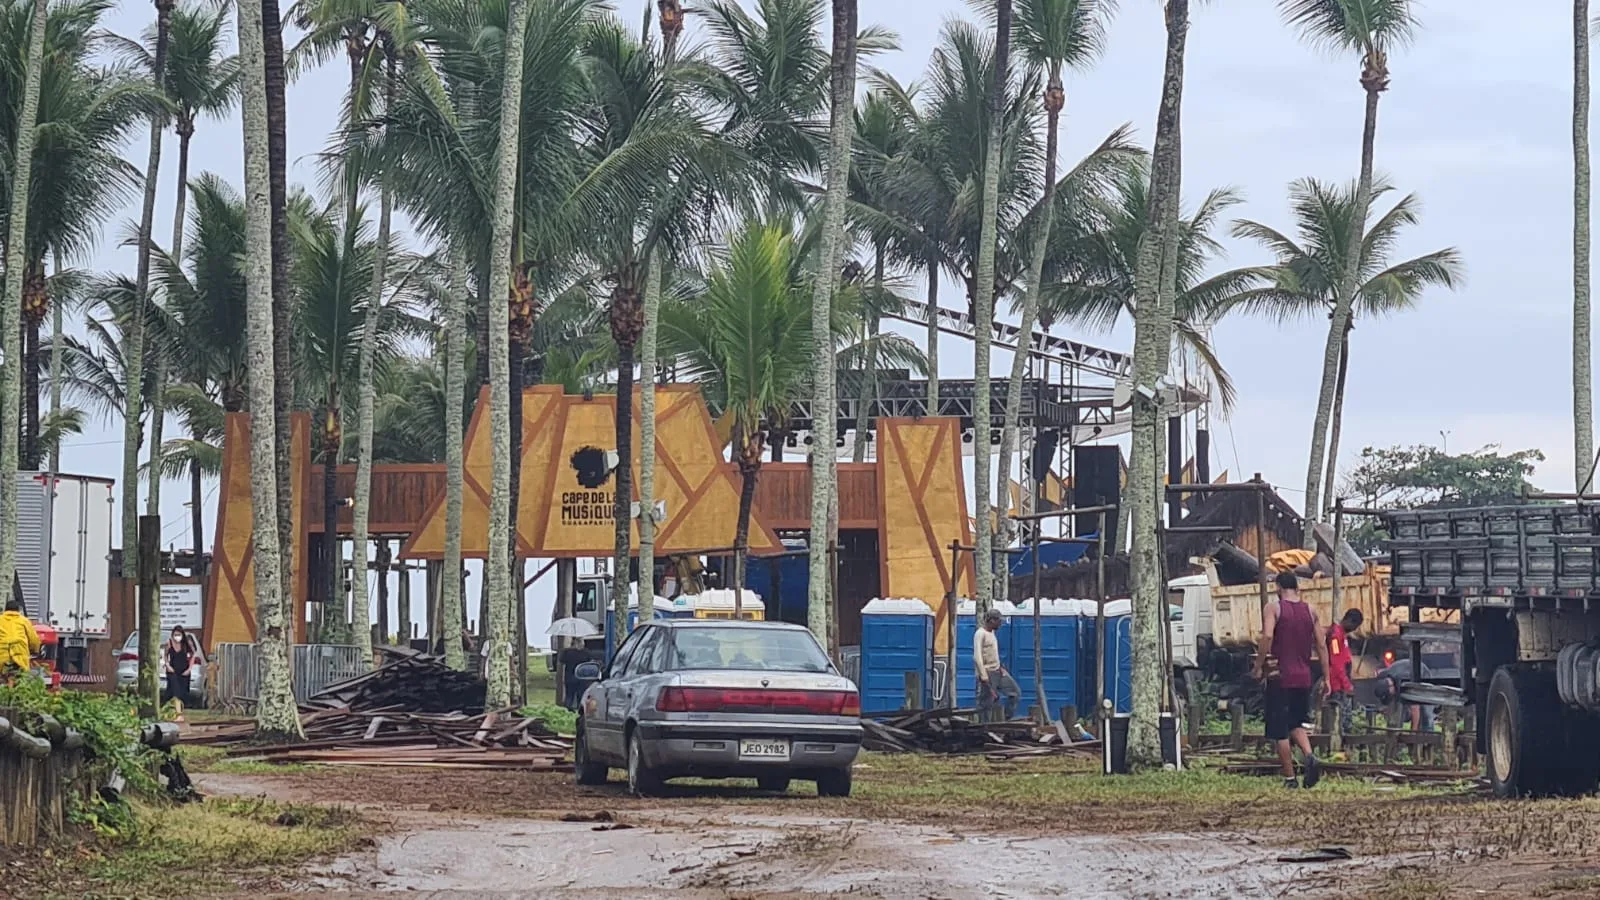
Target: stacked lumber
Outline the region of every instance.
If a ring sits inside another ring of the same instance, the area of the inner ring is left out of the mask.
[[[483,712],[485,685],[471,676],[450,670],[437,658],[418,654],[394,655],[394,660],[371,673],[329,686],[300,707],[305,741],[267,746],[254,744],[254,722],[244,721],[215,725],[190,735],[186,743],[224,746],[228,757],[284,763],[450,768],[568,770],[572,741],[558,735],[540,719],[524,716],[512,709]]]
[[[330,685],[308,699],[304,705],[313,709],[345,709],[358,710],[398,709],[420,713],[482,713],[485,705],[486,687],[483,681],[469,674],[450,669],[440,658],[421,654],[404,655],[394,654],[393,660],[367,674]]]
[[[1026,720],[986,723],[978,722],[977,710],[943,708],[904,713],[881,720],[863,719],[863,748],[879,752],[915,752],[954,755],[983,755],[995,760],[1063,754],[1098,755],[1099,742],[1070,742],[1063,740],[1065,729],[1042,727]]]

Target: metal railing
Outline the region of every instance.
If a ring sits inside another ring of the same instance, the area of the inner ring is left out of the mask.
[[[292,684],[296,701],[302,703],[332,684],[361,675],[370,670],[370,662],[356,645],[300,644],[293,647]],[[256,651],[258,645],[247,643],[223,643],[216,646],[212,659],[216,675],[211,681],[210,701],[213,706],[241,709],[254,706],[259,693],[259,666]]]

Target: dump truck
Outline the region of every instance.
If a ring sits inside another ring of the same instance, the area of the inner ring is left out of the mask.
[[[1449,641],[1459,644],[1462,662],[1457,678],[1406,685],[1400,695],[1406,701],[1475,709],[1477,740],[1496,796],[1585,794],[1600,781],[1600,496],[1567,495],[1528,505],[1447,510],[1387,511],[1379,516],[1389,536],[1390,606],[1405,613],[1400,632],[1414,654],[1427,642]],[[1443,611],[1458,613],[1455,624],[1428,622],[1427,615]]]

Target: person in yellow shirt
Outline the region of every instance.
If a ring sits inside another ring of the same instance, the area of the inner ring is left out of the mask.
[[[41,652],[42,646],[36,630],[31,622],[22,611],[22,603],[13,596],[7,601],[4,613],[0,613],[0,674],[9,675],[19,672],[27,672],[30,668],[32,658]]]

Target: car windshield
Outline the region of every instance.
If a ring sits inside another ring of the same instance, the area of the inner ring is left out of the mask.
[[[692,627],[674,631],[671,667],[677,669],[721,669],[808,672],[829,672],[829,661],[807,631],[789,629],[733,627]]]

